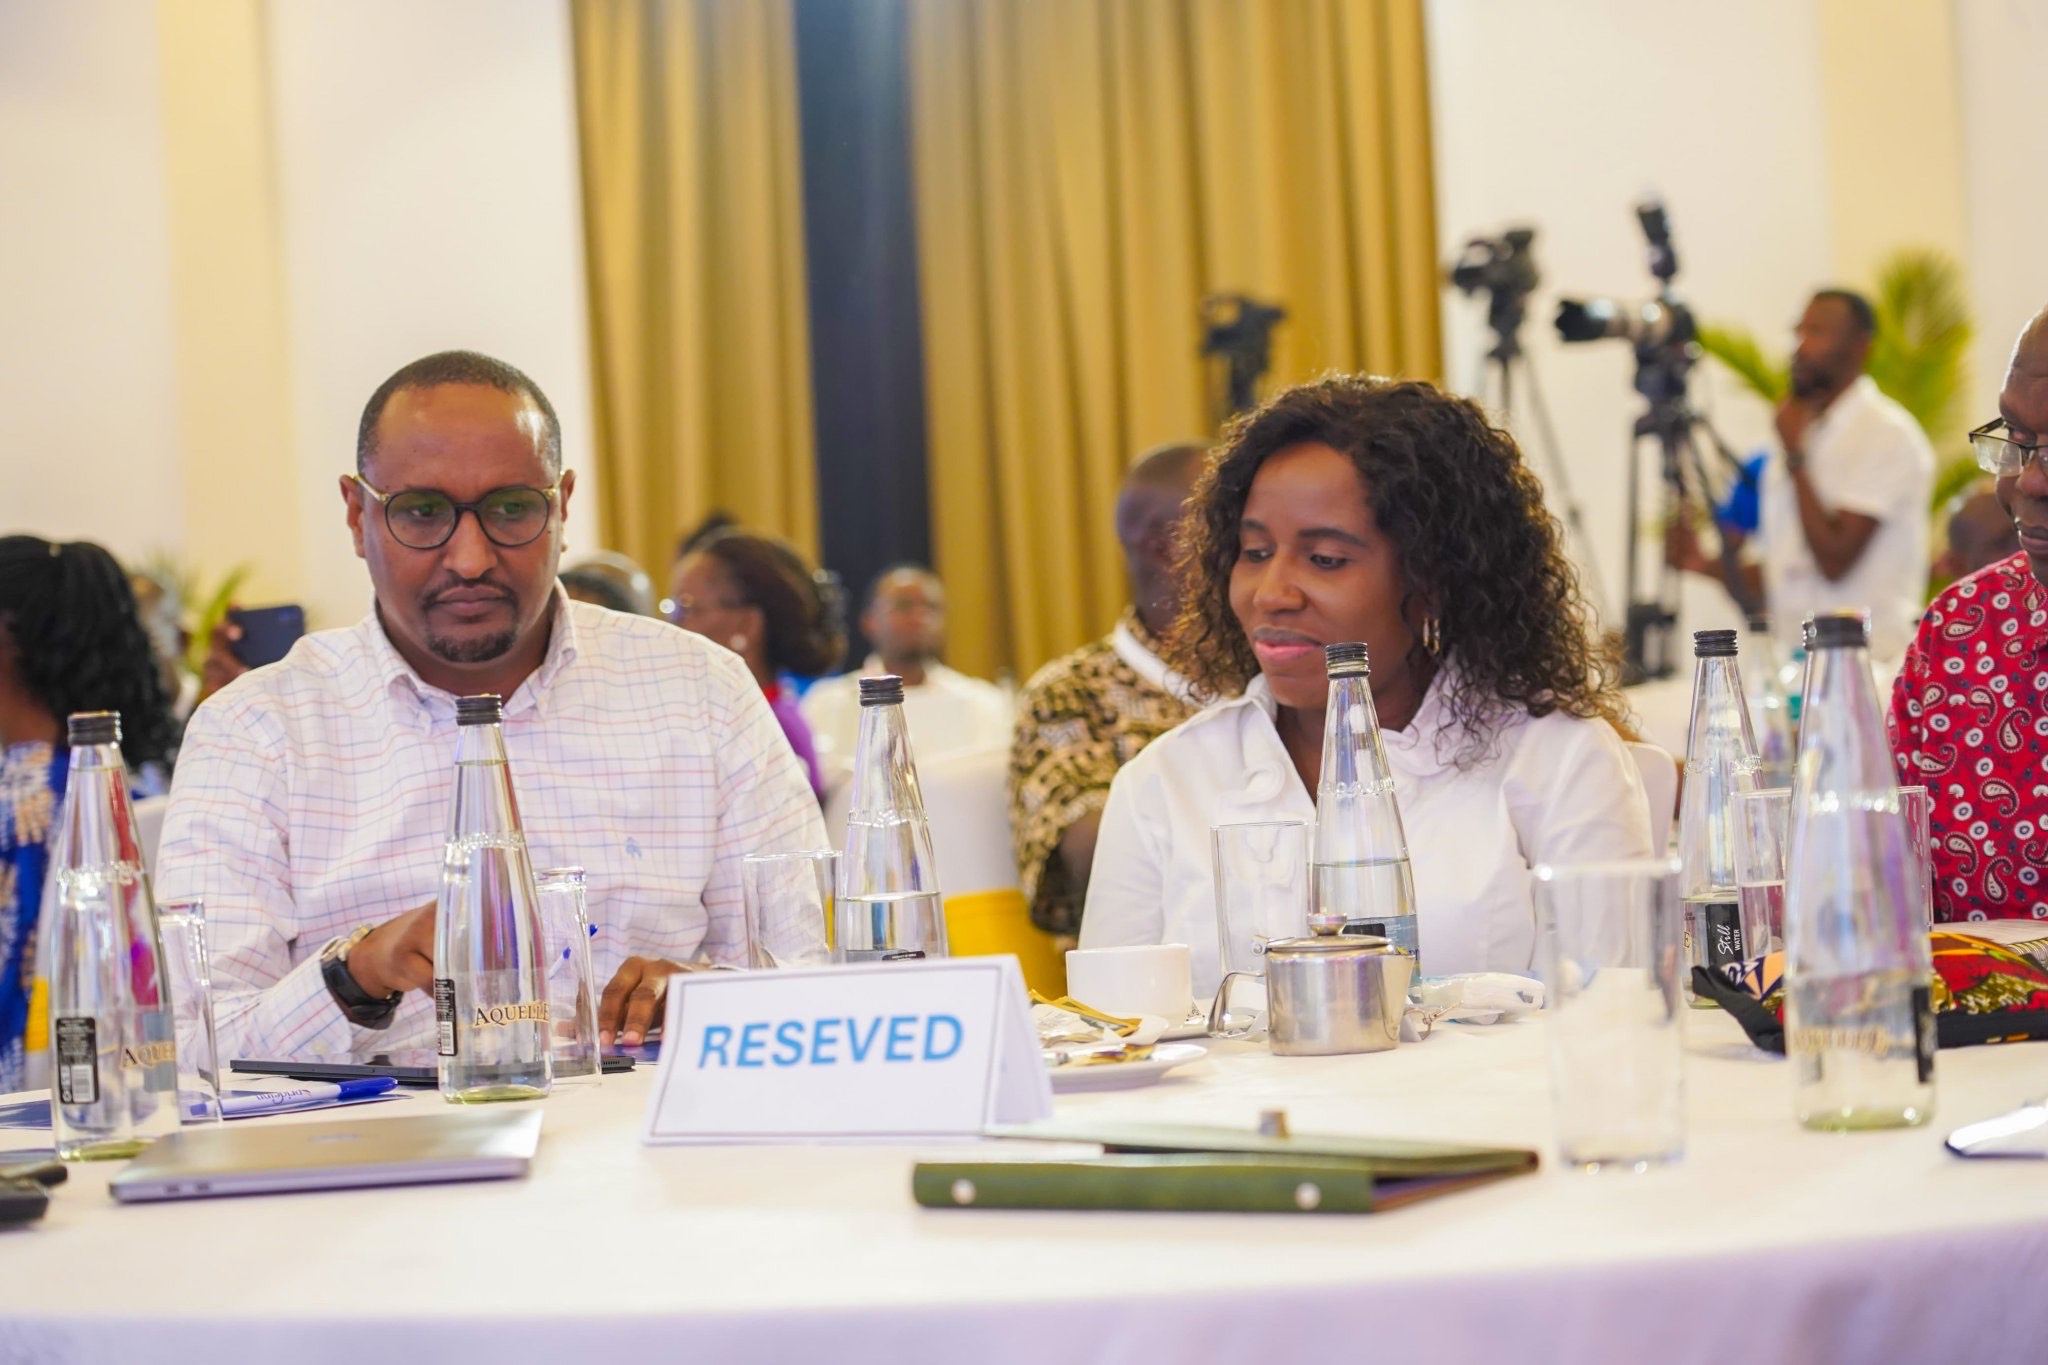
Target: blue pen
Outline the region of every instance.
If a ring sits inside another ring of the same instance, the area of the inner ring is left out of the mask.
[[[389,1076],[347,1080],[336,1083],[312,1083],[288,1090],[232,1093],[221,1097],[221,1109],[224,1117],[233,1118],[327,1106],[385,1095],[396,1087],[397,1081]]]

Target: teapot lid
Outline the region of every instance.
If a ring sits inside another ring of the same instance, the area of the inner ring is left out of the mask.
[[[1264,948],[1265,956],[1335,956],[1386,952],[1391,945],[1385,936],[1365,934],[1350,935],[1340,934],[1341,924],[1317,922],[1312,925],[1313,936],[1269,941]]]

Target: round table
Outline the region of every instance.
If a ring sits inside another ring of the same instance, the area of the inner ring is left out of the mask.
[[[1788,1067],[1751,1049],[1724,1015],[1688,1017],[1689,1152],[1680,1164],[1636,1176],[1552,1167],[1543,1021],[1441,1029],[1426,1042],[1371,1056],[1285,1060],[1236,1042],[1149,1088],[1060,1096],[1059,1115],[1253,1125],[1260,1109],[1286,1108],[1294,1130],[1537,1145],[1546,1153],[1541,1172],[1379,1215],[1302,1216],[922,1211],[908,1195],[913,1150],[889,1147],[642,1147],[638,1137],[649,1086],[644,1072],[551,1097],[535,1169],[526,1181],[120,1207],[106,1195],[107,1167],[77,1166],[43,1224],[0,1237],[0,1360],[348,1361],[390,1353],[406,1359],[1025,1362],[1255,1360],[1656,1362],[2037,1361],[2048,1359],[2048,1315],[2033,1277],[2048,1261],[2048,1163],[1957,1160],[1942,1150],[1944,1133],[2048,1090],[2048,1047],[2014,1044],[1941,1053],[1933,1127],[1856,1135],[1806,1134],[1791,1122]],[[351,1117],[433,1112],[441,1102],[426,1092]],[[0,1133],[0,1146],[34,1146],[36,1133]],[[263,1121],[332,1121],[333,1111]]]

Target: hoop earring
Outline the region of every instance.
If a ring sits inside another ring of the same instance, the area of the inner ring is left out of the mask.
[[[1439,657],[1442,652],[1441,627],[1440,617],[1434,614],[1425,615],[1422,625],[1421,643],[1426,653],[1432,657]]]

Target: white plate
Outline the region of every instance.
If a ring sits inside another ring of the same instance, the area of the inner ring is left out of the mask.
[[[1132,1088],[1153,1083],[1175,1068],[1206,1057],[1206,1047],[1186,1043],[1164,1043],[1156,1046],[1151,1056],[1140,1061],[1086,1065],[1073,1064],[1047,1068],[1055,1092]]]

